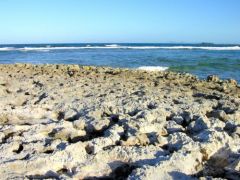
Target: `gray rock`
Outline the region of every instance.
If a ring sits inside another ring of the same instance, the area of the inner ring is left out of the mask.
[[[181,116],[175,116],[171,119],[177,123],[177,124],[182,125],[184,121],[184,118]]]
[[[198,133],[202,131],[203,130],[208,128],[208,124],[209,124],[205,118],[201,117],[199,117],[199,118],[192,122],[191,122],[187,128],[187,130],[191,133]]]
[[[177,133],[170,134],[168,138],[168,150],[172,151],[176,151],[182,148],[182,146],[183,146],[191,142],[193,142],[191,138],[184,133],[180,132],[175,132]]]
[[[178,124],[174,121],[167,121],[167,122],[165,127],[167,131],[169,134],[177,132],[181,132],[185,130],[182,126]]]
[[[193,114],[191,112],[185,111],[181,114],[184,119],[187,125],[188,124],[189,124],[193,118]]]
[[[224,130],[231,134],[231,133],[235,132],[237,127],[233,121],[230,121],[226,122],[226,124],[224,128]]]
[[[227,121],[228,119],[228,117],[226,113],[224,112],[226,111],[220,110],[215,110],[211,112],[211,116],[212,116],[219,119],[223,121]]]

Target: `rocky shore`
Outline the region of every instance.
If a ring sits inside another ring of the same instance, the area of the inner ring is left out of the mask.
[[[235,80],[221,80],[216,76],[210,76],[205,80],[200,80],[193,75],[170,72],[148,72],[140,70],[116,69],[105,67],[96,67],[72,65],[43,65],[15,64],[13,65],[0,65],[0,171],[1,179],[41,179],[45,178],[60,179],[196,179],[240,179],[240,87]]]

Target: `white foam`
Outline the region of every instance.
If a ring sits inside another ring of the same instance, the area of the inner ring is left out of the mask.
[[[142,66],[138,68],[139,70],[152,71],[164,71],[168,69],[168,67],[158,66]]]
[[[122,46],[94,46],[86,45],[88,46],[80,47],[75,47],[77,46],[73,47],[29,47],[19,48],[15,50],[24,51],[33,51],[48,50],[71,50],[86,49],[109,49],[122,48],[126,48]]]
[[[10,47],[2,47],[4,48],[0,48],[0,51],[11,51],[15,49],[16,48]]]
[[[124,48],[129,49],[141,49],[139,50],[144,49],[161,49],[164,47],[158,46],[127,46]]]
[[[109,45],[104,45],[107,47],[115,47],[113,48],[118,47],[122,47],[117,44],[111,44]]]
[[[51,50],[71,50],[78,49],[82,49],[82,47],[26,47],[22,48],[19,48],[15,50],[26,51],[36,51]]]
[[[234,46],[218,47],[212,47],[208,46],[210,47],[204,46],[198,46],[200,47],[196,46],[171,46],[167,47],[160,47],[158,48],[167,49],[191,49],[189,50],[195,49],[210,50],[240,50],[240,47],[238,46]]]
[[[217,50],[221,51],[226,50],[230,50],[239,51],[240,49],[240,47],[238,46],[230,46],[220,47],[216,47],[198,46],[200,47],[194,46],[122,46],[115,44],[109,44],[111,45],[99,46],[93,46],[89,45],[78,47],[80,46],[76,46],[66,47],[68,46],[62,47],[52,47],[48,45],[49,46],[41,47],[28,47],[20,48],[8,47],[4,47],[0,48],[0,51],[41,51],[60,50],[69,50],[88,49],[137,49],[141,50],[148,49],[159,49],[178,50],[185,50],[183,49],[190,50],[200,49],[205,50]]]
[[[189,46],[129,46],[125,48],[132,49],[167,49],[171,50],[172,48],[173,50],[180,49],[178,50],[186,49],[191,50],[195,49],[210,50],[240,50],[240,47],[238,46],[217,47],[205,47]]]

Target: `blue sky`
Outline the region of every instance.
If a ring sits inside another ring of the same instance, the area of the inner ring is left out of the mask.
[[[189,43],[200,42],[231,43],[240,43],[240,0],[118,0],[24,0],[0,0],[0,44],[9,43],[33,43],[90,42],[191,42]]]

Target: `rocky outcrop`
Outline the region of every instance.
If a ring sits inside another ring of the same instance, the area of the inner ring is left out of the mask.
[[[211,178],[240,179],[240,88],[235,80],[222,80],[215,76],[210,76],[205,80],[200,80],[196,77],[191,75],[172,72],[148,72],[140,70],[116,69],[105,67],[98,67],[71,65],[44,65],[17,64],[13,65],[0,65],[0,169],[1,179],[42,179],[46,178],[59,179],[94,179],[98,178],[121,179],[180,179],[207,179]]]

